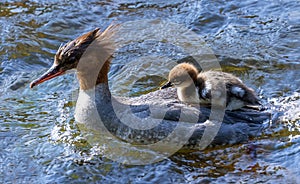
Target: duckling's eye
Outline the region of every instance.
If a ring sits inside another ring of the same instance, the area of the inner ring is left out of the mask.
[[[176,85],[180,85],[181,83],[181,81],[175,80],[173,80],[172,82],[176,87]]]

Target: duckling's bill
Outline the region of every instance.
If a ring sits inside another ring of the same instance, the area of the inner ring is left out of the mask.
[[[172,82],[169,81],[163,85],[160,89],[163,89],[168,88],[174,86]]]

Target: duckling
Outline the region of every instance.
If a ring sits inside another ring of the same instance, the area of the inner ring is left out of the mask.
[[[143,144],[160,142],[164,137],[171,141],[176,141],[184,142],[185,146],[202,147],[201,141],[206,125],[204,122],[208,120],[210,115],[210,109],[206,108],[201,109],[185,105],[178,102],[174,88],[159,90],[138,97],[130,98],[121,98],[111,95],[108,80],[108,74],[113,53],[115,49],[113,37],[118,30],[118,26],[113,25],[102,31],[97,28],[61,46],[55,55],[52,67],[37,79],[30,84],[30,89],[44,82],[59,76],[69,73],[69,71],[76,71],[80,89],[75,109],[75,119],[78,123],[94,130],[101,130],[101,134],[108,132],[118,138],[127,142],[137,144]],[[238,113],[233,112],[225,114],[222,124],[213,141],[211,144],[232,144],[247,141],[249,136],[261,129],[262,122],[269,118],[269,114],[256,112],[257,116],[252,117],[253,111],[249,113],[247,111]],[[181,81],[183,90],[190,84],[202,85],[195,83],[200,80],[197,79],[197,70],[193,69],[189,76],[192,76],[192,82],[183,80],[174,81],[172,76],[169,80],[179,86]],[[193,92],[191,96],[196,95],[191,101],[195,100],[200,97],[209,99],[210,92],[213,88],[212,84],[205,82],[205,88],[199,93]],[[248,97],[249,90],[245,89],[243,85],[235,85],[230,88],[236,96]],[[184,102],[186,96],[190,96],[185,94],[180,97]],[[132,129],[132,125],[137,125],[142,127]],[[121,121],[124,116],[128,122]],[[189,140],[187,135],[193,133]],[[238,122],[231,125],[231,121]],[[177,136],[171,140],[170,136]],[[151,127],[145,127],[148,123]]]
[[[177,92],[179,100],[186,103],[193,104],[199,103],[202,104],[212,104],[212,99],[215,98],[214,104],[220,107],[226,104],[226,110],[234,110],[239,109],[247,105],[261,105],[258,98],[253,90],[245,85],[240,79],[233,75],[228,73],[217,71],[208,71],[199,73],[195,66],[191,64],[187,63],[182,63],[177,65],[170,71],[169,76],[169,80],[165,85],[160,88],[164,89],[173,85],[177,88]]]

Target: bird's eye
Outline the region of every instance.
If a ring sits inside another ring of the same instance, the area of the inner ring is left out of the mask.
[[[180,85],[181,83],[181,82],[177,80],[173,80],[172,83],[176,86]]]
[[[74,57],[75,56],[69,58],[70,63],[71,62],[73,62],[77,59]]]

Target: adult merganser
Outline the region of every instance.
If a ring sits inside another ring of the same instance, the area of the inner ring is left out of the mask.
[[[182,63],[177,65],[170,71],[169,76],[169,81],[161,88],[163,89],[169,87],[173,85],[177,88],[177,92],[179,99],[183,102],[194,104],[195,103],[211,103],[211,99],[215,97],[215,105],[220,106],[226,105],[226,110],[234,110],[239,109],[247,105],[261,105],[258,98],[253,90],[245,85],[240,79],[233,75],[228,73],[217,71],[212,71],[212,70],[199,73],[197,69],[194,65],[187,63]]]
[[[212,112],[207,108],[197,108],[178,102],[175,88],[170,88],[149,93],[139,97],[129,98],[117,98],[112,96],[109,90],[108,81],[108,74],[111,60],[114,49],[112,37],[114,36],[118,26],[110,26],[105,30],[101,32],[98,28],[85,34],[62,46],[58,50],[55,56],[53,66],[44,74],[30,84],[31,88],[41,83],[53,78],[64,74],[76,68],[80,87],[79,97],[76,105],[75,114],[75,118],[79,123],[83,123],[91,127],[97,124],[95,118],[97,113],[103,123],[110,133],[117,137],[130,143],[140,144],[155,143],[172,134],[177,127],[186,127],[187,131],[192,133],[185,145],[196,147],[201,143],[201,139],[206,127],[203,123],[207,120]],[[226,112],[221,126],[211,144],[232,144],[247,141],[249,136],[256,136],[263,122],[269,119],[269,113],[250,110],[251,111]],[[124,116],[126,121],[134,121],[139,128],[133,128],[124,121]],[[180,139],[185,136],[185,132],[178,131],[176,136]],[[146,122],[159,122],[160,123],[148,128]],[[133,116],[125,117],[128,114],[133,114]]]

